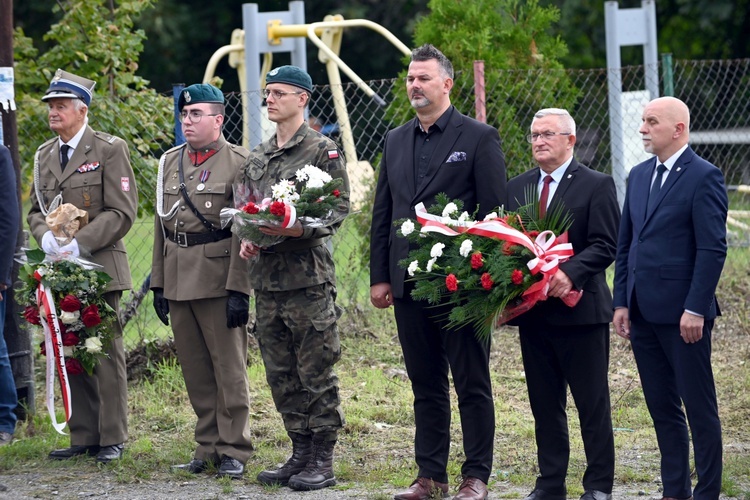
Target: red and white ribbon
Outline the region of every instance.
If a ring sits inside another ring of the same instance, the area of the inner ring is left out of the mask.
[[[571,243],[564,242],[551,231],[543,231],[533,240],[526,234],[512,227],[500,219],[494,219],[483,221],[460,222],[456,220],[427,213],[423,203],[419,203],[415,208],[417,220],[422,226],[421,232],[435,232],[449,236],[455,236],[465,233],[506,241],[526,247],[536,256],[526,264],[533,275],[541,272],[550,275],[556,272],[559,264],[572,256],[574,252]],[[449,225],[456,226],[454,230]]]
[[[556,236],[551,230],[543,231],[533,240],[526,234],[512,227],[501,219],[464,222],[427,213],[423,203],[419,203],[415,208],[417,220],[422,226],[421,233],[435,232],[452,237],[465,233],[504,241],[524,246],[536,256],[528,261],[527,265],[532,275],[542,273],[542,279],[529,287],[522,295],[524,301],[520,305],[508,308],[498,315],[497,324],[502,324],[528,310],[537,302],[548,298],[549,282],[557,271],[560,263],[564,262],[574,255],[572,244],[567,242],[567,234]],[[582,291],[572,290],[567,296],[560,299],[567,305],[571,307],[575,306],[581,298]]]
[[[40,282],[37,288],[37,305],[44,309],[41,322],[43,327],[46,353],[46,404],[53,426],[58,433],[65,435],[64,429],[72,414],[71,394],[68,376],[65,364],[62,339],[58,317],[51,291]],[[55,370],[60,381],[61,393],[65,414],[65,422],[57,423],[54,402],[54,388]],[[54,328],[49,328],[51,323]]]
[[[296,208],[292,204],[284,203],[285,211],[284,218],[281,224],[283,228],[289,228],[293,226],[297,220],[296,215]]]

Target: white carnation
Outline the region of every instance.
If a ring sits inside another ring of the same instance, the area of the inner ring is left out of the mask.
[[[402,223],[401,227],[401,231],[403,235],[403,236],[407,236],[412,233],[415,229],[415,226],[412,220],[408,219]]]
[[[443,255],[443,249],[445,248],[445,244],[438,242],[440,243],[435,243],[431,249],[430,254],[431,257],[436,259],[437,258]]]
[[[465,211],[463,212],[462,212],[458,219],[459,222],[465,222],[469,220],[470,218],[469,212]]]
[[[431,272],[433,267],[436,262],[437,259],[436,258],[432,258],[427,262],[426,269],[427,272]]]
[[[472,241],[469,239],[465,239],[462,243],[459,250],[459,254],[463,257],[468,257],[472,251],[473,245]]]
[[[491,212],[485,216],[483,220],[486,221],[490,220],[495,219],[499,216],[498,215],[496,212]]]
[[[409,275],[409,276],[413,277],[416,272],[420,270],[418,260],[413,260],[409,265],[407,270]]]
[[[452,202],[449,202],[444,208],[442,214],[443,217],[448,217],[452,214],[456,212],[458,208],[456,204]]]

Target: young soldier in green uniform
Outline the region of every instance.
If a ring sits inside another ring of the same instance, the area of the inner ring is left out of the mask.
[[[291,458],[280,468],[261,472],[257,478],[261,483],[287,485],[296,490],[313,490],[335,485],[332,462],[337,433],[344,423],[338,390],[338,380],[332,368],[340,357],[340,346],[336,321],[342,312],[335,302],[336,295],[334,262],[326,242],[339,226],[320,228],[303,227],[298,221],[289,229],[273,227],[260,229],[267,234],[287,236],[283,242],[267,248],[261,248],[243,240],[241,256],[252,259],[250,276],[256,299],[256,329],[267,377],[276,407],[281,414],[293,447]],[[343,191],[349,192],[348,178],[340,151],[334,142],[309,127],[304,115],[312,90],[312,80],[306,72],[295,66],[282,66],[267,73],[265,93],[269,119],[277,124],[275,135],[252,150],[243,170],[248,183],[264,183],[270,186],[282,179],[294,179],[296,171],[309,163],[344,181]]]
[[[220,210],[225,207],[234,207],[233,184],[241,182],[241,167],[249,154],[245,148],[228,143],[221,132],[225,117],[224,96],[218,88],[207,84],[196,84],[183,89],[177,101],[182,127],[187,143],[167,151],[160,161],[157,183],[157,201],[151,283],[157,315],[167,325],[170,317],[179,359],[191,403],[198,418],[194,434],[198,445],[191,462],[173,467],[195,474],[203,472],[211,465],[218,465],[218,476],[241,478],[252,449],[249,427],[249,401],[247,367],[247,335],[244,326],[248,322],[250,286],[246,264],[238,255],[240,243],[229,229],[220,228]]]

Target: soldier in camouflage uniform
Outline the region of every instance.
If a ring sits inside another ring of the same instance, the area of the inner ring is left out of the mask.
[[[178,99],[181,125],[187,142],[166,152],[161,158],[157,182],[157,201],[151,283],[156,314],[168,326],[170,316],[178,356],[191,404],[197,416],[195,439],[198,445],[192,460],[172,468],[195,474],[204,472],[212,465],[218,466],[218,476],[240,479],[253,449],[249,427],[249,402],[247,364],[247,334],[244,325],[248,322],[250,286],[246,262],[238,257],[240,242],[228,228],[220,228],[220,210],[225,207],[234,207],[233,186],[242,182],[241,168],[249,152],[244,148],[227,142],[222,133],[225,109],[223,95],[218,88],[207,84],[194,84],[182,90]]]
[[[291,228],[265,227],[261,229],[266,234],[287,236],[283,242],[267,248],[260,248],[247,241],[242,242],[241,257],[251,258],[250,275],[256,299],[256,329],[267,377],[276,407],[281,414],[293,445],[292,456],[280,468],[261,472],[257,479],[264,484],[288,485],[295,490],[312,490],[335,485],[332,462],[337,433],[344,423],[338,390],[338,380],[332,369],[341,354],[336,321],[342,312],[335,302],[336,295],[334,262],[326,242],[339,226],[320,228],[303,227],[298,220]],[[334,142],[309,127],[304,118],[304,111],[312,91],[312,80],[307,73],[294,66],[282,66],[267,73],[265,93],[269,118],[277,124],[276,134],[252,151],[244,168],[246,183],[272,185],[282,179],[293,179],[297,170],[311,164],[344,181],[343,191],[349,192],[348,178],[339,150]]]

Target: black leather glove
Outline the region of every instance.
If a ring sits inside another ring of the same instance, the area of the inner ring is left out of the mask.
[[[249,295],[235,291],[230,291],[226,309],[227,319],[227,328],[236,328],[247,324],[249,317]]]
[[[169,321],[168,317],[169,313],[169,305],[168,300],[163,297],[163,288],[154,288],[152,290],[154,295],[153,299],[153,303],[154,309],[158,317],[164,325],[169,325]]]

